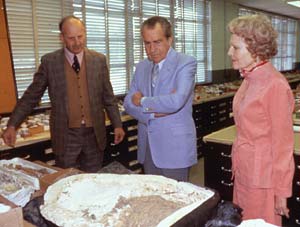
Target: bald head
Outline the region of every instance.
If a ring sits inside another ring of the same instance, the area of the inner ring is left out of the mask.
[[[75,16],[71,15],[69,16],[65,16],[67,17],[62,18],[59,24],[59,29],[61,33],[63,31],[63,27],[65,23],[71,21],[76,22],[74,21],[80,22],[83,26],[84,28],[85,26],[85,24],[80,20],[81,19]]]
[[[69,16],[62,19],[59,25],[59,28],[61,32],[60,37],[61,40],[69,51],[75,54],[77,54],[83,51],[85,46],[86,40],[86,30],[83,22],[78,18],[74,16]]]

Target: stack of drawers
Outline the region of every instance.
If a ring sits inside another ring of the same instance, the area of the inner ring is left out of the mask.
[[[228,145],[217,143],[208,142],[205,146],[204,164],[205,180],[205,186],[212,188],[218,191],[222,200],[232,201],[233,193],[233,183],[231,179],[231,145]]]
[[[294,155],[295,163],[295,173],[293,183],[293,192],[292,197],[288,199],[288,206],[290,210],[290,218],[288,219],[284,219],[284,222],[285,226],[293,227],[296,226],[300,226],[300,154],[296,154]]]

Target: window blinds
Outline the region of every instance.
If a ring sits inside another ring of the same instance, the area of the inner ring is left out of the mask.
[[[165,17],[173,24],[174,32],[174,48],[178,51],[194,56],[198,63],[196,82],[205,82],[210,80],[209,75],[211,68],[211,25],[210,0],[204,0],[51,0],[6,0],[6,5],[12,50],[18,94],[19,98],[32,80],[33,75],[39,65],[41,56],[62,47],[59,38],[58,24],[62,17],[72,14],[79,17],[85,22],[87,30],[87,47],[106,55],[110,69],[110,77],[115,95],[125,94],[129,87],[136,64],[146,57],[140,32],[140,26],[143,21],[151,16],[158,15]],[[42,99],[42,103],[50,101],[46,93]]]

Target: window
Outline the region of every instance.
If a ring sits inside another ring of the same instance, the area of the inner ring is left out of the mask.
[[[274,27],[278,33],[278,40],[277,38],[278,46],[278,51],[277,55],[272,58],[272,62],[276,68],[280,71],[292,70],[294,67],[294,62],[296,62],[296,51],[297,25],[297,21],[293,19],[286,17],[268,13],[244,8],[239,8],[239,15],[245,15],[263,13],[267,15],[270,19]]]
[[[143,43],[140,34],[140,24],[148,17],[158,15],[166,17],[173,24],[174,32],[174,48],[178,51],[194,56],[198,63],[196,82],[204,82],[209,80],[209,72],[211,68],[211,59],[210,0],[204,0],[83,0],[6,0],[6,5],[13,57],[18,94],[19,98],[32,80],[32,76],[37,69],[42,55],[60,48],[58,24],[62,17],[72,14],[79,17],[85,22],[87,29],[87,47],[105,54],[108,60],[110,69],[110,77],[115,95],[125,94],[129,87],[136,64],[146,56],[143,47]],[[43,103],[50,101],[46,93],[42,99]]]
[[[5,0],[8,23],[14,67],[18,97],[21,97],[25,90],[31,82],[34,73],[37,69],[39,65],[41,56],[47,53],[55,50],[61,48],[61,44],[59,40],[59,33],[58,24],[61,18],[72,13],[73,11],[71,3],[63,3],[64,1],[50,1],[28,0]],[[41,102],[50,102],[47,93],[42,98]]]

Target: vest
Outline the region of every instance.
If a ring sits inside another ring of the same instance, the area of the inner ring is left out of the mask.
[[[90,105],[88,90],[86,72],[85,61],[85,57],[83,59],[79,73],[77,75],[65,57],[65,71],[67,86],[68,104],[69,128],[80,128],[83,123],[87,127],[92,127],[92,122],[91,118]]]

